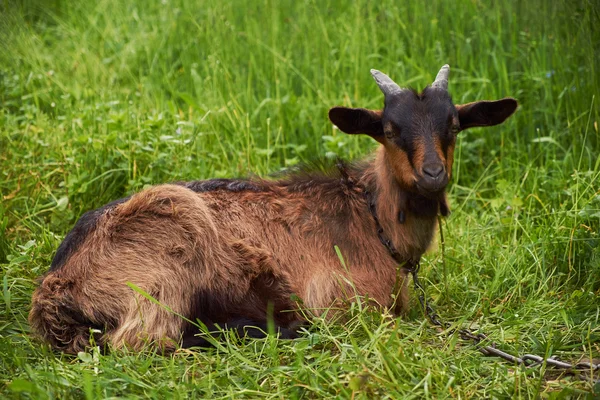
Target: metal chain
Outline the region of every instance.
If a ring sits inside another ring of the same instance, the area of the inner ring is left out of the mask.
[[[496,356],[515,364],[531,367],[542,365],[544,363],[555,368],[576,371],[587,371],[591,372],[600,371],[600,363],[580,362],[573,364],[558,360],[555,356],[547,358],[532,354],[527,354],[521,357],[515,356],[505,352],[497,348],[495,343],[488,345],[480,345],[482,341],[487,339],[486,335],[482,333],[476,333],[466,327],[459,329],[453,329],[448,332],[450,334],[457,332],[463,340],[469,341],[473,342],[481,353],[487,356]],[[409,270],[412,275],[415,289],[419,292],[418,298],[423,311],[431,324],[446,330],[450,328],[451,324],[441,321],[437,313],[425,299],[425,290],[419,279],[418,274],[421,262],[417,262],[413,268]]]
[[[593,377],[593,373],[600,370],[600,363],[584,362],[580,362],[573,364],[558,360],[556,356],[546,358],[532,354],[527,354],[521,357],[513,355],[496,348],[496,344],[492,342],[491,345],[483,345],[480,343],[488,338],[484,333],[477,333],[467,328],[451,329],[451,324],[442,321],[437,313],[426,299],[426,292],[419,279],[418,273],[420,269],[420,259],[416,260],[405,260],[395,248],[390,240],[385,236],[384,231],[379,221],[376,210],[376,201],[369,191],[365,189],[364,193],[367,199],[369,210],[375,222],[379,239],[388,250],[393,259],[412,275],[415,291],[418,291],[418,300],[425,315],[432,325],[439,327],[451,334],[457,332],[463,340],[472,342],[481,353],[487,356],[492,356],[499,357],[514,364],[530,367],[540,366],[544,364],[559,369],[568,370],[571,372],[589,372]],[[579,374],[579,379],[589,379],[583,375]],[[441,220],[439,225],[440,233],[442,229]]]
[[[396,250],[391,241],[384,235],[384,231],[381,225],[377,215],[376,208],[376,199],[369,191],[365,189],[364,193],[367,199],[369,210],[373,218],[376,225],[378,238],[381,242],[387,249],[389,253],[396,262],[400,264],[406,264],[406,260],[404,260],[400,253]]]

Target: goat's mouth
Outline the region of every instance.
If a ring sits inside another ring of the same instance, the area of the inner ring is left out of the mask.
[[[429,198],[438,198],[444,191],[448,183],[448,176],[445,174],[435,179],[433,179],[422,177],[419,179],[415,180],[415,185],[419,194]]]

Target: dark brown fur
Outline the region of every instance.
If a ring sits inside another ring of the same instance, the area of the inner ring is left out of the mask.
[[[435,107],[425,104],[426,92],[403,100],[419,119],[393,119],[389,112],[403,112],[402,105],[380,111],[334,108],[330,113],[331,120],[347,133],[366,132],[382,144],[373,158],[360,164],[340,165],[326,173],[294,173],[289,177],[274,181],[258,180],[212,180],[156,186],[87,214],[79,221],[58,250],[51,269],[34,293],[29,320],[34,331],[56,348],[69,353],[77,353],[89,345],[90,328],[102,331],[95,336],[98,343],[140,349],[149,343],[170,351],[181,344],[192,345],[203,342],[194,338],[195,328],[179,316],[201,321],[210,328],[215,326],[239,328],[249,324],[264,327],[269,313],[283,334],[305,319],[293,295],[301,299],[303,312],[319,313],[356,295],[367,295],[374,303],[403,312],[408,304],[406,273],[402,271],[397,304],[393,304],[392,292],[396,283],[396,263],[378,237],[376,224],[367,204],[366,190],[375,196],[377,215],[386,235],[405,260],[417,260],[432,243],[438,211],[446,215],[449,209],[442,188],[431,193],[416,186],[424,163],[439,160],[449,175],[453,158],[454,138],[443,139],[437,120],[446,121],[457,113],[448,98],[434,99]],[[508,113],[488,105],[479,109],[474,102],[468,106],[478,115],[465,114],[470,124],[502,122],[516,108],[516,102],[503,105],[513,110]],[[128,282],[137,286],[173,311],[169,312],[130,288]],[[340,261],[333,246],[338,246],[344,258],[345,267]],[[384,120],[388,121],[391,132],[384,134]]]

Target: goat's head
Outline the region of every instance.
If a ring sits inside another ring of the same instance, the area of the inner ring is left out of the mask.
[[[371,73],[385,97],[384,109],[379,111],[356,108],[334,107],[329,112],[329,119],[342,131],[350,134],[363,133],[372,137],[384,146],[389,164],[398,183],[403,189],[433,198],[438,197],[444,190],[451,176],[456,135],[462,130],[472,127],[497,125],[507,119],[517,109],[517,100],[510,98],[494,101],[480,101],[462,105],[454,105],[448,91],[448,83],[449,65],[443,65],[434,82],[420,93],[402,88],[381,71],[371,70]]]

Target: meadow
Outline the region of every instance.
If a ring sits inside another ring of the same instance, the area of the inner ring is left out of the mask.
[[[512,96],[520,101],[518,112],[503,125],[459,133],[454,174],[448,193],[453,214],[443,221],[444,243],[436,245],[422,261],[422,279],[435,308],[449,322],[483,331],[503,349],[516,354],[533,353],[567,360],[600,359],[600,4],[592,0],[523,1],[435,0],[372,1],[310,0],[98,0],[16,0],[0,2],[0,397],[41,399],[94,398],[398,398],[563,398],[600,396],[600,371],[582,380],[544,366],[525,368],[484,356],[456,335],[446,335],[428,325],[413,295],[411,313],[402,320],[354,302],[343,324],[319,319],[298,340],[241,340],[229,335],[218,348],[201,351],[181,350],[170,356],[122,350],[103,354],[94,349],[74,357],[52,351],[30,334],[27,317],[36,278],[46,272],[59,243],[82,213],[156,183],[217,177],[264,176],[319,158],[361,159],[377,147],[372,138],[343,135],[327,120],[327,110],[334,105],[381,108],[383,98],[368,72],[371,67],[387,73],[399,84],[421,89],[432,81],[441,64],[451,64],[450,91],[456,104]]]

